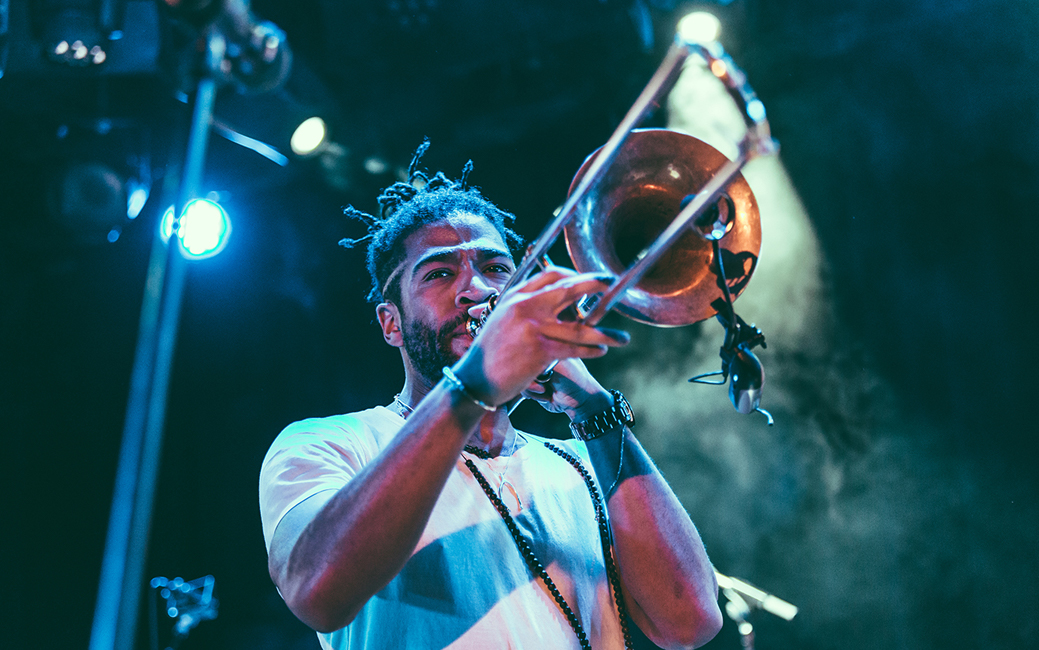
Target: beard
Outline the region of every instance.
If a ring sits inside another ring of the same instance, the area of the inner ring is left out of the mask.
[[[452,342],[456,330],[468,318],[464,313],[435,329],[425,322],[414,319],[406,320],[403,330],[403,346],[414,368],[430,386],[434,386],[440,379],[443,367],[453,365],[461,358],[452,349]]]

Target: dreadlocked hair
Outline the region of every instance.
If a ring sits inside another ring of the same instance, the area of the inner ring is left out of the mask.
[[[359,220],[366,224],[368,233],[359,239],[342,239],[339,244],[350,249],[367,241],[367,269],[373,283],[366,299],[372,303],[391,302],[399,306],[401,301],[401,276],[397,275],[387,284],[389,277],[405,257],[404,242],[409,235],[423,227],[446,219],[458,213],[470,213],[485,218],[499,233],[512,255],[523,249],[523,239],[509,227],[515,222],[515,216],[500,209],[484,197],[477,188],[468,185],[468,176],[474,167],[471,160],[467,162],[458,180],[450,180],[440,171],[431,177],[419,167],[420,160],[431,144],[427,137],[416,151],[409,166],[407,182],[397,182],[383,190],[377,199],[379,208],[375,216],[348,206],[343,210],[345,215]]]

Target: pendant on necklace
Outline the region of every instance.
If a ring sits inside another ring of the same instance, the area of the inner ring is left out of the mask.
[[[497,490],[494,490],[498,498],[508,509],[512,513],[517,515],[524,511],[524,505],[516,487],[505,477],[523,438],[517,435],[511,447],[511,452],[506,455],[504,466],[500,472],[492,470],[497,476],[499,483]],[[485,461],[492,461],[491,453],[473,445],[466,445],[463,450]],[[499,460],[503,456],[498,456]]]
[[[509,509],[512,513],[518,515],[523,511],[523,504],[518,492],[511,482],[507,480],[502,480],[497,492],[499,498]],[[512,497],[506,498],[506,493]],[[516,503],[514,508],[511,501]]]

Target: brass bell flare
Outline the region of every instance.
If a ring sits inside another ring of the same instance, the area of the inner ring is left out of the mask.
[[[690,135],[663,129],[645,129],[632,131],[602,179],[585,195],[565,229],[566,247],[578,272],[605,272],[620,276],[674,219],[686,202],[698,193],[728,161],[722,153]],[[624,295],[614,309],[631,319],[656,326],[682,326],[713,317],[724,298],[719,271],[710,239],[699,231],[710,234],[713,222],[724,222],[727,230],[719,242],[724,274],[733,300],[743,291],[756,267],[762,241],[758,205],[744,177],[739,173],[716,203],[703,213],[688,231]],[[569,187],[573,193],[598,151],[586,160]]]

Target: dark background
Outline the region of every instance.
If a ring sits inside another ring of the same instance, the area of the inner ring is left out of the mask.
[[[282,167],[214,136],[203,186],[220,194],[235,227],[224,253],[190,265],[173,376],[146,576],[216,577],[221,616],[198,627],[184,648],[315,648],[314,636],[288,613],[269,580],[255,499],[258,466],[276,433],[292,420],[388,403],[403,379],[397,354],[380,342],[360,255],[335,244],[364,230],[340,215],[346,203],[367,210],[424,135],[433,140],[426,164],[456,177],[468,158],[476,162],[471,182],[519,218],[521,233],[535,237],[585,156],[605,141],[661,59],[678,17],[706,6],[723,18],[723,41],[766,105],[784,163],[818,238],[816,325],[796,341],[773,337],[762,355],[771,383],[763,404],[778,417],[774,429],[731,411],[722,391],[683,384],[714,359],[719,329],[711,322],[677,330],[633,328],[636,344],[594,366],[599,375],[628,394],[646,424],[644,441],[690,510],[716,565],[802,607],[793,622],[755,613],[758,648],[1034,648],[1039,634],[1039,519],[1034,418],[1036,201],[1039,192],[1039,7],[1024,0],[885,0],[683,3],[661,0],[294,2],[263,0],[252,9],[286,30],[296,58],[285,87],[264,96],[222,89],[215,116],[233,128],[288,152],[287,135],[308,111],[325,115],[339,150]],[[12,0],[0,28],[0,48],[8,46],[7,72],[0,80],[0,384],[4,486],[2,647],[85,648],[89,637],[151,239],[163,204],[162,187],[181,155],[186,110],[174,91],[192,84],[178,69],[189,30],[171,28],[168,15],[132,2],[121,50],[113,51],[108,72],[65,69],[40,57],[47,17],[89,3]],[[100,209],[110,197],[95,187],[62,210],[56,196],[67,171],[84,162],[105,163],[119,178],[146,181],[152,196],[134,221]],[[652,406],[675,395],[692,403],[677,439],[664,436]],[[804,315],[777,310],[744,315],[773,332]],[[561,432],[564,425],[527,409],[523,425]],[[709,648],[739,648],[731,621]],[[675,378],[674,393],[652,388],[659,377]],[[363,164],[376,157],[388,171],[371,174]]]

